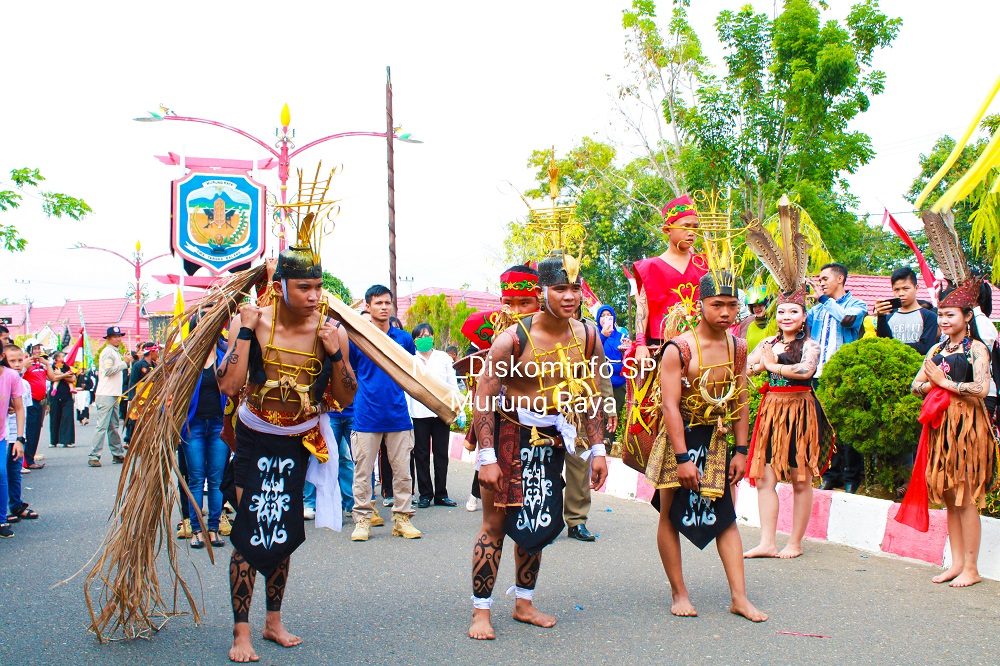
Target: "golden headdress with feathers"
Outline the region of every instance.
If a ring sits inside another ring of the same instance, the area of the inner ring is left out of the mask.
[[[951,289],[945,293],[939,303],[939,307],[973,308],[977,306],[982,281],[971,274],[954,227],[953,215],[949,209],[940,214],[930,211],[924,211],[921,216],[929,246],[942,272],[951,285]]]
[[[334,219],[339,212],[336,200],[326,198],[329,188],[337,169],[332,169],[325,180],[321,179],[322,162],[319,162],[313,181],[304,181],[302,169],[298,169],[299,185],[298,193],[292,202],[278,206],[275,212],[291,225],[295,231],[295,243],[280,253],[274,276],[276,280],[296,278],[301,279],[322,278],[320,250],[322,239],[334,230]]]
[[[808,254],[810,245],[800,230],[800,212],[798,208],[791,205],[787,195],[783,195],[778,205],[781,240],[780,247],[771,233],[766,230],[758,218],[747,219],[746,234],[746,245],[769,271],[778,285],[780,293],[777,303],[793,303],[805,308],[806,280],[809,259]]]
[[[694,234],[700,239],[708,271],[699,281],[699,298],[703,300],[712,296],[737,296],[738,292],[736,282],[742,271],[742,266],[737,265],[734,243],[742,231],[731,226],[732,203],[727,191],[694,191],[694,200],[697,205],[699,225]]]

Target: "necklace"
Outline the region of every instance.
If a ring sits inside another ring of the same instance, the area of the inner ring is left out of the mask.
[[[953,345],[947,345],[944,349],[944,354],[949,354],[954,352],[961,348],[965,340],[964,338]]]

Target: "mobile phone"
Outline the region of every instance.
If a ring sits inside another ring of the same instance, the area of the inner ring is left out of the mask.
[[[903,306],[900,298],[892,298],[887,300],[893,309],[899,309]]]

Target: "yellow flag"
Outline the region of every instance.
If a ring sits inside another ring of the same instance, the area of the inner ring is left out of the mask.
[[[185,306],[182,288],[178,287],[175,295],[174,316],[173,324],[178,325],[184,314],[185,310]],[[180,329],[180,340],[184,340],[189,334],[189,323],[185,321]],[[174,346],[176,348],[176,342]]]

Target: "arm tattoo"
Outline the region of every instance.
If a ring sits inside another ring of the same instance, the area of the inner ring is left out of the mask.
[[[813,344],[807,344],[803,350],[801,361],[799,363],[785,366],[786,370],[786,377],[790,378],[803,380],[812,378],[815,374],[819,358],[819,347],[817,343],[810,341]]]
[[[645,287],[643,287],[640,292],[636,300],[636,309],[635,332],[635,336],[641,336],[646,334],[646,330],[648,315],[648,305]]]
[[[225,362],[219,368],[216,373],[217,379],[221,379],[224,378],[229,368],[229,366],[237,364],[239,360],[239,356],[234,349],[232,353],[227,358]]]
[[[341,383],[348,391],[355,392],[357,388],[357,382],[347,371],[346,364],[341,364]]]

